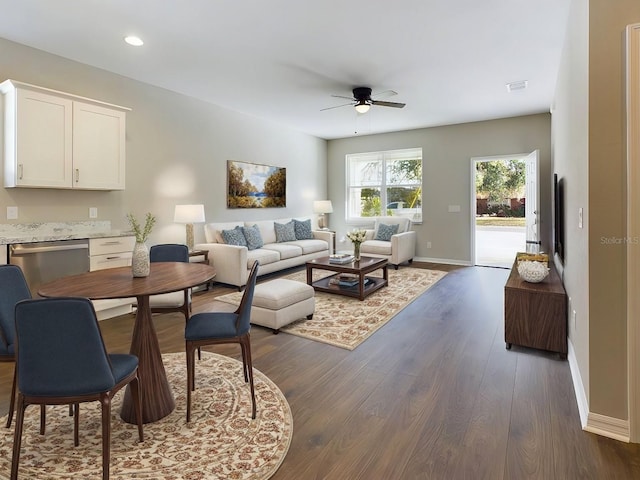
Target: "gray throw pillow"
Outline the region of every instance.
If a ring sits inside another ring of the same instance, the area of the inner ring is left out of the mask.
[[[224,241],[227,244],[239,246],[247,246],[247,242],[242,230],[242,227],[237,226],[232,230],[222,230],[221,234]]]
[[[311,227],[311,220],[309,219],[303,221],[294,219],[293,222],[294,222],[295,236],[297,240],[312,239],[314,238]]]
[[[295,229],[293,221],[291,221],[285,224],[281,224],[274,221],[274,225],[276,236],[276,240],[278,243],[283,242],[294,241],[296,240]]]
[[[391,241],[391,236],[397,233],[398,229],[398,224],[390,225],[380,223],[378,227],[378,230],[376,235],[375,240],[387,241]]]
[[[249,250],[254,250],[263,247],[264,243],[259,230],[258,226],[254,224],[253,226],[245,227],[241,227],[243,233],[246,240],[247,244]]]

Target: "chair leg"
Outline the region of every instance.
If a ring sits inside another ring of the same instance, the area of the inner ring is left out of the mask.
[[[143,421],[141,401],[139,390],[139,380],[137,376],[131,382],[131,390],[132,396],[135,406],[136,416],[138,428],[139,437],[139,441],[142,442],[144,441],[143,426]]]
[[[22,434],[24,417],[26,406],[22,394],[18,394],[18,399],[16,423],[14,435],[12,462],[10,480],[18,480],[18,475],[19,459],[21,447]]]
[[[103,480],[109,480],[110,455],[110,445],[111,427],[110,423],[111,399],[108,393],[102,395],[100,400],[102,413],[102,454],[103,474],[102,476]]]
[[[40,434],[43,435],[45,434],[46,418],[46,405],[42,404],[41,404],[40,408],[41,412],[40,419]]]
[[[187,342],[185,350],[186,354],[187,368],[187,408],[186,419],[187,423],[190,422],[191,404],[191,393],[194,388],[194,352],[191,344]]]
[[[15,408],[16,385],[17,381],[17,372],[15,368],[14,369],[13,382],[12,387],[10,401],[9,411],[6,426],[8,428],[10,428]]]
[[[76,403],[74,404],[70,404],[70,409],[72,409],[72,413],[74,417],[74,445],[76,448],[79,444],[79,405],[80,404]]]
[[[256,405],[254,385],[253,371],[252,362],[250,342],[250,336],[248,332],[242,339],[241,342],[245,343],[246,356],[247,360],[247,364],[249,380],[251,394],[252,404],[252,419],[256,419]]]
[[[241,350],[242,354],[243,366],[243,371],[244,375],[245,383],[248,383],[249,379],[248,380],[247,358],[246,347],[243,341],[240,341]]]

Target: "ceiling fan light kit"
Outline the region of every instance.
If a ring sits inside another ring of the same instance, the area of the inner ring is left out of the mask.
[[[364,101],[361,101],[355,105],[355,109],[358,113],[363,114],[368,112],[370,108],[370,105]]]

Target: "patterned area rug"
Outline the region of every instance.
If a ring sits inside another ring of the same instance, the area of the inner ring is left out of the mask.
[[[160,421],[144,425],[145,443],[137,443],[137,426],[123,422],[118,414],[124,389],[115,397],[112,407],[111,480],[141,479],[186,480],[235,479],[267,479],[275,473],[287,453],[293,432],[291,411],[283,393],[264,374],[254,369],[257,407],[257,419],[251,420],[251,403],[249,387],[244,381],[241,362],[221,355],[203,351],[202,360],[196,360],[196,389],[192,396],[192,420],[186,425],[186,362],[184,353],[164,354],[163,359],[176,401],[176,410]],[[73,447],[73,418],[68,416],[68,406],[48,407],[45,436],[39,435],[39,406],[29,406],[26,411],[19,474],[21,479],[101,479],[101,424],[99,402],[93,402],[80,405],[80,446]],[[0,478],[9,479],[15,422],[10,429],[0,428]],[[6,414],[0,421],[6,424]]]
[[[315,312],[312,320],[302,319],[282,328],[281,331],[351,350],[354,349],[425,291],[446,275],[444,271],[430,270],[414,268],[401,268],[397,271],[390,267],[389,272],[389,285],[375,292],[361,301],[355,298],[315,291]],[[215,298],[221,301],[237,305],[239,304],[242,293],[236,292]],[[306,283],[306,271],[301,271],[282,277]],[[313,270],[314,280],[330,275],[327,271]],[[373,273],[381,277],[382,271]]]

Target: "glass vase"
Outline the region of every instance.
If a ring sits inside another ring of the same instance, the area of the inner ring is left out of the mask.
[[[147,246],[144,242],[136,242],[134,248],[132,255],[132,269],[133,277],[145,277],[149,275],[150,271],[150,263],[149,250]]]
[[[354,243],[354,257],[356,261],[359,261],[360,259],[360,248],[361,244],[359,243]]]

